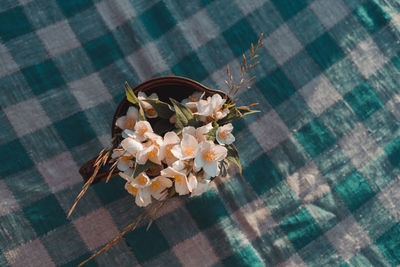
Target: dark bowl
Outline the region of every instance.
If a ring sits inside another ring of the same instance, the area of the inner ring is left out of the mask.
[[[153,93],[157,94],[160,100],[169,103],[169,97],[179,101],[180,101],[186,98],[196,91],[204,92],[207,97],[217,93],[223,97],[227,97],[225,92],[209,88],[200,83],[188,78],[177,76],[163,76],[161,77],[153,78],[141,83],[133,88],[134,93],[136,94],[141,91],[149,95]],[[116,144],[120,142],[122,137],[120,136],[121,130],[115,124],[116,120],[120,117],[126,114],[127,110],[131,105],[125,96],[118,106],[115,112],[111,126],[111,133],[112,137],[116,137]],[[79,171],[85,182],[90,178],[94,171],[93,163],[97,157],[96,156],[81,167]],[[111,164],[107,164],[101,168],[95,178],[93,183],[97,183],[105,180],[110,170]],[[119,171],[115,170],[113,175],[117,175]]]

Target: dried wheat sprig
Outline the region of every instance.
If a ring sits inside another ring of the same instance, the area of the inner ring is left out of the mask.
[[[227,68],[227,78],[225,79],[225,83],[229,90],[227,96],[229,96],[231,100],[236,94],[239,90],[241,88],[246,88],[244,89],[250,88],[250,82],[252,82],[255,78],[255,76],[252,77],[246,80],[245,77],[248,72],[254,68],[259,64],[259,61],[253,63],[259,56],[260,55],[256,54],[258,49],[262,47],[263,43],[262,41],[263,35],[263,33],[261,33],[255,48],[253,43],[251,43],[251,57],[248,61],[244,53],[242,56],[243,62],[243,64],[241,64],[241,73],[239,81],[235,85],[233,82],[233,77],[230,72],[229,65],[228,63]],[[233,103],[233,101],[230,102]]]
[[[109,156],[110,152],[110,151],[105,152],[105,148],[98,154],[100,155],[96,158],[94,166],[95,166],[94,172],[84,185],[81,191],[76,198],[73,205],[68,213],[67,218],[69,218],[74,210],[77,204],[86,192],[91,184],[92,184],[98,172],[102,165],[104,165]]]
[[[120,234],[111,241],[105,245],[102,249],[98,251],[90,257],[84,261],[79,264],[78,267],[82,266],[83,265],[91,260],[95,257],[102,253],[102,252],[107,251],[114,245],[117,244],[128,231],[135,230],[138,225],[141,221],[149,216],[146,212],[144,212],[138,217],[137,217],[135,221],[126,227],[125,228]]]

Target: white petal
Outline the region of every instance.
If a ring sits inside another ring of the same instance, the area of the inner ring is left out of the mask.
[[[164,143],[165,145],[172,144],[176,144],[180,142],[180,139],[176,133],[172,131],[168,132],[164,135]]]
[[[211,162],[207,162],[203,167],[204,170],[209,176],[214,177],[218,175],[220,170],[219,169],[217,161],[213,161]]]
[[[181,143],[182,153],[184,156],[185,157],[181,159],[185,159],[194,158],[197,149],[198,143],[195,137],[191,135],[187,134],[184,134]]]
[[[143,100],[141,99],[146,99],[147,97],[147,95],[143,92],[142,91],[138,93],[138,99]]]
[[[197,183],[197,179],[191,172],[188,178],[189,190],[190,191],[192,192],[197,186],[198,182]]]
[[[133,166],[133,162],[130,160],[121,159],[121,161],[120,159],[117,165],[117,168],[121,171],[125,171],[131,167]]]
[[[197,187],[192,191],[191,196],[192,197],[198,196],[202,194],[207,191],[208,191],[209,187],[209,185],[210,181],[206,179],[204,183],[198,183]]]
[[[233,134],[229,134],[226,139],[226,143],[227,145],[232,144],[235,140],[235,136],[234,138]]]
[[[148,98],[152,100],[158,100],[159,99],[157,94],[156,93],[152,93]]]
[[[136,107],[132,106],[131,105],[128,109],[127,113],[126,117],[127,115],[127,119],[128,118],[135,121],[138,119],[138,109]]]
[[[206,134],[213,128],[212,123],[209,123],[196,129],[196,136],[199,141],[203,141],[207,140],[205,134]]]
[[[122,116],[120,117],[116,120],[116,121],[115,125],[121,129],[123,130],[127,129],[125,127],[125,121],[127,117],[126,116]]]
[[[168,188],[172,186],[173,182],[171,181],[172,180],[162,176],[158,176],[158,180],[162,185],[164,188]]]
[[[213,108],[215,109],[217,107],[222,107],[222,106],[225,102],[226,100],[221,97],[222,96],[218,94],[214,94],[212,97],[212,100],[211,100]]]
[[[185,195],[189,193],[190,192],[189,187],[189,185],[186,177],[185,177],[182,182],[179,183],[175,182],[175,188],[176,192],[180,195]]]
[[[121,142],[121,146],[127,151],[131,154],[134,154],[142,150],[143,149],[143,145],[137,141],[132,138],[126,138]]]
[[[182,154],[182,149],[180,145],[175,145],[171,150],[171,152],[176,158],[181,159],[184,157],[183,152]]]
[[[207,100],[199,100],[197,103],[197,108],[198,112],[197,112],[199,115],[208,116],[212,114],[213,112],[213,107],[211,102]]]
[[[225,140],[224,139],[220,137],[220,133],[222,130],[221,128],[223,127],[219,127],[216,132],[216,138],[217,142],[221,145],[224,145],[225,144]]]
[[[194,160],[194,166],[196,170],[196,171],[200,171],[204,165],[204,163],[202,155],[198,156],[196,155],[195,159]]]
[[[150,204],[151,202],[151,195],[149,189],[150,188],[139,188],[135,199],[135,203],[140,207],[144,207]]]
[[[187,134],[194,136],[196,135],[196,129],[192,126],[186,126],[188,127],[184,127],[182,130],[182,135]]]
[[[178,160],[176,161],[172,164],[172,168],[177,171],[182,171],[185,167],[184,161]]]
[[[215,145],[213,149],[213,150],[215,154],[215,160],[218,161],[222,160],[223,159],[227,156],[227,149],[223,146],[219,145]]]
[[[132,137],[132,138],[136,136],[134,135],[136,135],[134,131],[127,129],[125,129],[122,133],[122,137],[125,138]]]

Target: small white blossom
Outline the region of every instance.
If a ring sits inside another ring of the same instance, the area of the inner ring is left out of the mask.
[[[182,140],[179,144],[174,146],[171,150],[172,154],[177,158],[181,160],[185,160],[190,159],[195,157],[196,152],[198,145],[198,143],[195,137],[189,134],[183,134],[183,136]]]
[[[187,98],[184,99],[180,102],[183,104],[188,108],[194,113],[197,112],[197,102],[201,99],[202,93],[197,91],[195,92]]]
[[[198,143],[199,142],[205,141],[207,140],[205,134],[207,133],[213,128],[211,123],[209,123],[205,125],[197,128],[197,129],[191,126],[184,127],[182,131],[182,134],[189,134],[195,137]]]
[[[164,136],[163,144],[161,148],[161,151],[163,155],[164,161],[168,164],[166,165],[170,166],[177,160],[178,160],[171,151],[174,146],[180,143],[181,140],[175,132],[171,131],[172,132],[167,132]]]
[[[130,181],[130,185],[136,188],[137,188],[137,194],[136,192],[135,202],[138,206],[143,207],[148,206],[151,202],[151,197],[150,190],[149,185],[150,187],[151,182],[148,176],[143,172],[144,173],[139,174],[131,183]]]
[[[134,129],[133,137],[139,141],[141,142],[145,141],[147,137],[144,135],[149,132],[153,133],[153,130],[149,122],[145,121],[138,121],[135,126]],[[132,133],[128,131],[123,131],[128,135]]]
[[[190,192],[190,188],[186,174],[176,170],[171,167],[169,167],[161,171],[161,175],[165,177],[169,177],[174,179],[175,187],[175,191],[180,195],[184,195],[189,193]]]
[[[153,197],[158,200],[161,200],[165,198],[167,194],[167,190],[164,189],[169,188],[172,186],[173,183],[170,179],[163,176],[157,176],[157,177],[151,180],[150,188],[150,192]]]
[[[116,121],[116,126],[123,130],[128,129],[133,130],[134,127],[138,118],[138,110],[136,107],[130,106],[128,109],[127,114],[124,116],[119,117]]]
[[[217,121],[223,118],[229,113],[229,109],[227,108],[223,109],[223,106],[226,100],[222,98],[220,94],[215,94],[211,97],[208,97],[207,100],[202,100],[202,99],[197,102],[197,114],[201,116],[210,116],[214,117]]]
[[[235,138],[232,133],[233,127],[231,123],[229,123],[219,128],[218,128],[216,132],[216,139],[219,144],[223,145],[227,145],[232,144],[235,140]]]
[[[149,96],[148,96],[143,92],[139,92],[138,95],[138,99],[145,113],[146,117],[150,118],[154,118],[158,116],[157,112],[156,111],[151,104],[143,100],[158,100],[158,97],[156,93],[154,93]]]
[[[209,177],[214,177],[219,174],[220,170],[218,166],[218,162],[224,159],[227,155],[227,149],[220,145],[216,145],[210,141],[205,141],[200,144],[194,162],[196,169],[199,170],[203,169]]]

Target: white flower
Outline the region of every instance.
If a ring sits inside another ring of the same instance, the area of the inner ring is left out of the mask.
[[[182,140],[180,144],[174,146],[171,150],[172,154],[177,158],[181,160],[185,160],[190,159],[195,157],[197,148],[198,147],[198,143],[196,139],[193,135],[187,134],[183,134],[183,136]]]
[[[197,128],[197,129],[191,126],[184,127],[182,130],[182,134],[189,134],[195,137],[198,142],[206,141],[207,140],[205,134],[207,133],[213,128],[211,123],[209,123],[205,125]]]
[[[128,152],[132,155],[137,155],[135,154],[143,149],[143,145],[139,142],[133,138],[129,137],[122,140],[121,144],[122,148]]]
[[[137,190],[135,201],[136,204],[141,207],[145,207],[151,203],[151,197],[150,190],[149,185],[150,187],[151,182],[148,176],[143,172],[144,173],[139,174],[131,183],[130,181],[130,185],[138,189]]]
[[[150,192],[153,197],[159,200],[161,200],[165,198],[167,194],[167,190],[164,189],[169,188],[173,185],[171,184],[173,184],[171,180],[163,176],[157,176],[157,177],[151,180],[150,188]]]
[[[161,151],[161,147],[163,144],[162,137],[158,135],[151,132],[147,132],[146,134],[145,132],[145,137],[147,140],[147,142],[143,144],[143,150],[139,151],[136,155],[136,159],[137,163],[142,164],[142,165],[146,163],[148,159],[149,160],[156,164],[161,165],[161,160],[163,160],[163,155]]]
[[[202,93],[197,91],[195,92],[187,98],[186,98],[181,101],[182,104],[186,105],[193,113],[197,112],[197,102],[201,99]]]
[[[219,172],[218,161],[224,159],[227,155],[227,150],[224,146],[216,145],[210,141],[205,141],[200,143],[194,162],[196,169],[200,170],[202,167],[208,176],[213,177],[218,176]]]
[[[150,183],[150,180],[146,174],[144,173],[139,174],[133,181],[130,181],[133,173],[133,169],[128,169],[124,172],[120,172],[119,175],[127,181],[125,185],[125,188],[128,192],[129,193],[135,197],[135,202],[138,206],[143,207],[144,207],[151,203],[151,196],[149,187]]]
[[[190,192],[190,188],[186,174],[178,171],[170,167],[167,168],[161,171],[161,175],[165,177],[169,177],[174,179],[175,185],[175,191],[180,195],[184,195],[189,193]]]
[[[231,123],[230,123],[218,128],[216,132],[216,139],[219,144],[223,145],[227,144],[226,145],[232,144],[235,140],[235,138],[232,133],[233,127]]]
[[[172,154],[171,150],[175,145],[179,144],[181,140],[175,132],[171,131],[172,132],[167,132],[164,136],[163,144],[161,148],[161,151],[163,155],[164,160],[169,166],[173,164],[178,158],[177,158]]]
[[[158,116],[157,112],[156,111],[151,104],[143,100],[149,100],[147,99],[154,100],[158,100],[158,97],[156,93],[154,93],[147,97],[147,95],[143,92],[139,92],[138,95],[138,99],[145,113],[146,117],[150,118],[154,118]]]
[[[133,135],[137,140],[142,142],[147,138],[145,135],[146,133],[151,132],[152,134],[153,130],[149,122],[145,121],[138,121],[135,126],[134,129],[135,130]],[[130,132],[126,131],[125,131],[129,136]]]
[[[130,106],[128,109],[127,114],[124,116],[122,116],[116,120],[116,126],[117,126],[123,130],[128,129],[132,130],[134,127],[138,118],[138,110],[136,107]]]
[[[202,182],[198,182],[197,187],[192,191],[191,196],[192,197],[198,196],[202,194],[207,191],[208,191],[209,187],[210,180],[205,180]]]
[[[198,115],[204,116],[208,116],[212,115],[213,111],[214,111],[211,100],[211,97],[208,97],[207,100],[200,99],[196,104],[197,112]]]
[[[223,106],[226,100],[222,98],[220,94],[215,94],[211,97],[208,97],[207,100],[199,100],[197,103],[197,114],[201,116],[211,116],[215,118],[217,120],[224,118],[229,112],[229,108],[222,109]]]

